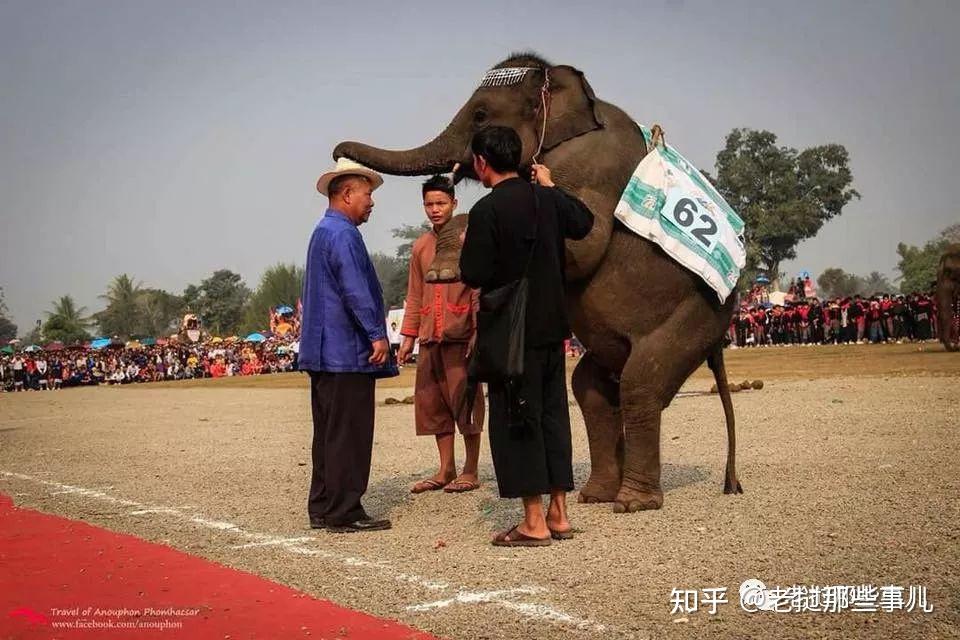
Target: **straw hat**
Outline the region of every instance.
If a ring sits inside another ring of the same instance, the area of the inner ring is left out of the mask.
[[[317,191],[324,195],[328,195],[327,191],[330,183],[335,178],[344,175],[358,175],[366,177],[371,181],[372,189],[376,189],[383,184],[383,179],[378,173],[354,161],[344,157],[340,157],[337,161],[336,165],[334,169],[322,175],[317,182]]]

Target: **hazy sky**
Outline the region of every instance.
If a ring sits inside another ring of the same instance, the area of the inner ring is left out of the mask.
[[[326,202],[313,187],[338,140],[355,139],[390,148],[414,147],[436,135],[471,93],[483,72],[513,50],[534,49],[555,63],[582,68],[598,96],[621,107],[642,123],[661,122],[672,144],[701,167],[710,168],[731,127],[767,128],[778,134],[781,143],[799,148],[830,142],[843,143],[851,153],[854,185],[864,196],[799,248],[799,259],[783,266],[788,272],[837,266],[862,274],[875,269],[894,277],[898,241],[920,244],[960,217],[955,190],[960,157],[960,2],[938,2],[561,2],[181,2],[0,0],[0,285],[22,334],[62,295],[69,294],[92,312],[102,307],[99,296],[114,276],[125,271],[147,285],[177,291],[222,267],[240,272],[254,288],[264,267],[279,261],[303,263],[308,237]],[[370,250],[393,251],[392,227],[422,220],[418,178],[388,177],[363,235]],[[464,210],[482,194],[473,186],[460,195]]]

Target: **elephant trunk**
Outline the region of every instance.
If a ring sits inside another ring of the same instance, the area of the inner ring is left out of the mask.
[[[356,142],[343,142],[337,145],[333,152],[334,160],[346,157],[380,172],[392,175],[409,176],[449,172],[457,162],[463,162],[466,151],[467,141],[456,133],[455,121],[433,140],[417,148],[398,151],[386,150]]]

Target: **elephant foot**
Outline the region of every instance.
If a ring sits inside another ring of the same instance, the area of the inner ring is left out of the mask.
[[[581,488],[577,499],[579,503],[586,503],[590,504],[601,503],[608,503],[613,502],[617,495],[619,487],[619,480],[607,483],[591,479]]]
[[[446,268],[430,268],[425,274],[425,281],[429,283],[448,283],[460,281],[460,274],[458,269]]]
[[[644,510],[651,510],[660,509],[663,504],[663,495],[661,489],[651,491],[632,489],[622,486],[615,499],[613,509],[615,513],[629,513]]]

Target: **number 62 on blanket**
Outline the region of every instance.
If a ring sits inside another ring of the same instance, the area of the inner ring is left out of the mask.
[[[718,241],[720,233],[719,228],[709,202],[699,198],[691,198],[690,191],[679,188],[675,188],[668,191],[664,205],[661,210],[661,216],[665,222],[678,230],[707,252],[711,254]]]

